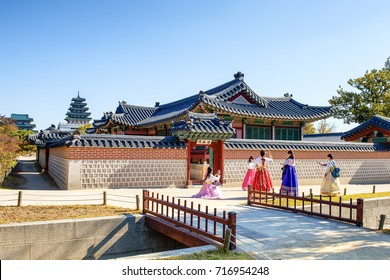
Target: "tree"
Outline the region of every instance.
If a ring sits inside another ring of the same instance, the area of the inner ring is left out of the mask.
[[[385,67],[380,70],[375,69],[370,72],[367,71],[363,77],[348,80],[348,84],[352,87],[357,89],[357,92],[347,91],[340,86],[338,90],[338,96],[334,96],[328,101],[333,107],[334,114],[333,117],[344,120],[344,123],[350,124],[352,122],[361,123],[369,119],[375,114],[390,117],[390,66],[389,58]]]
[[[0,115],[0,183],[2,182],[7,174],[11,168],[15,166],[16,162],[17,153],[19,149],[20,140],[16,137],[12,136],[12,133],[15,133],[18,129],[11,119]]]
[[[326,120],[322,119],[324,120],[320,120],[317,125],[317,133],[321,134],[330,133],[334,132],[335,128],[335,124],[333,123],[327,123]]]
[[[86,134],[86,130],[89,128],[92,128],[92,124],[83,124],[85,125],[81,125],[78,129],[79,130],[81,134]]]
[[[311,123],[306,123],[304,127],[304,134],[315,134],[316,132],[316,130],[314,125],[311,121]]]
[[[19,138],[20,144],[20,149],[19,154],[26,155],[31,154],[36,152],[36,145],[31,143],[29,140],[29,135],[35,133],[29,130],[18,130],[15,132],[10,133],[10,136]]]

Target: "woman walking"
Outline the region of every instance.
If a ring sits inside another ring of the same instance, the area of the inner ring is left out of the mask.
[[[245,192],[248,188],[248,186],[253,186],[255,174],[256,169],[255,168],[254,158],[251,155],[250,157],[247,164],[248,168],[242,184],[242,188]]]
[[[295,168],[295,158],[294,153],[290,150],[286,153],[289,155],[287,159],[282,163],[283,167],[282,184],[280,188],[280,192],[281,194],[290,195],[298,195],[298,179],[297,172]]]
[[[273,187],[271,178],[268,169],[268,164],[274,160],[270,158],[265,157],[265,151],[261,149],[260,153],[260,157],[256,158],[254,162],[256,167],[255,178],[254,177],[253,190],[254,190],[260,191],[258,190],[270,192]]]
[[[325,167],[324,176],[321,183],[320,193],[321,195],[332,196],[336,196],[340,195],[340,181],[338,177],[336,178],[332,176],[332,172],[336,167],[336,163],[333,159],[333,155],[331,154],[327,154],[328,162],[324,164],[320,163],[319,162],[320,165]]]

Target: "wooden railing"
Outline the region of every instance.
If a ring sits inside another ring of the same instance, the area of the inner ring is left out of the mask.
[[[279,193],[253,190],[250,186],[248,189],[248,197],[247,201],[248,205],[258,205],[283,209],[295,212],[332,219],[355,224],[360,227],[363,226],[363,199],[357,199],[356,204],[350,199],[349,203],[342,202],[341,197],[339,197],[338,201],[332,201],[332,197],[327,198],[320,195],[319,198],[313,198],[312,192],[308,197],[302,192],[302,196],[292,195],[287,195]],[[282,206],[282,200],[285,201]]]
[[[226,217],[226,211],[222,211],[222,217],[218,216],[216,207],[211,214],[207,205],[205,211],[201,211],[201,206],[199,203],[195,209],[193,201],[187,207],[187,202],[185,199],[183,205],[180,199],[176,201],[173,196],[170,201],[169,195],[165,198],[162,194],[161,199],[158,193],[155,195],[152,191],[151,195],[148,190],[143,190],[143,213],[146,214],[146,224],[154,229],[171,237],[182,243],[191,247],[209,244],[213,244],[210,239],[223,244],[225,237],[227,228],[231,229],[230,249],[234,249],[236,242],[236,212],[229,212]]]

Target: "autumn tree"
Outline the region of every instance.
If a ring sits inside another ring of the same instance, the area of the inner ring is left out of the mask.
[[[316,132],[319,134],[331,133],[335,131],[335,127],[336,127],[334,123],[329,123],[324,119],[319,121],[316,128]]]
[[[314,123],[310,122],[311,123],[306,123],[304,127],[304,134],[315,134],[316,132],[316,127],[315,129]]]
[[[12,119],[4,117],[5,116],[0,115],[0,183],[2,182],[9,171],[16,163],[17,153],[20,149],[19,145],[20,143],[19,139],[11,134],[15,133],[18,129],[17,126],[13,123]]]
[[[334,96],[328,101],[333,107],[334,114],[333,117],[344,120],[344,123],[350,124],[352,122],[361,123],[369,119],[375,114],[381,115],[386,117],[390,117],[390,62],[388,58],[385,64],[385,67],[379,70],[374,69],[369,72],[367,71],[363,77],[348,80],[348,84],[358,91],[351,91],[345,90],[340,86],[337,92],[338,96]]]

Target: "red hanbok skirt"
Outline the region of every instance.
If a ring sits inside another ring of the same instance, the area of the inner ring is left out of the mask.
[[[254,179],[253,190],[255,190],[260,191],[258,190],[265,191],[271,191],[273,187],[271,179],[269,172],[266,168],[257,168],[256,171]]]

